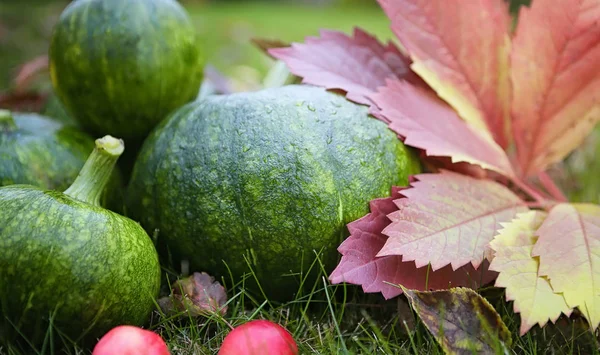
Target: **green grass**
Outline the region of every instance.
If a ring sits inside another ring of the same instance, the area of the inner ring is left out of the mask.
[[[321,28],[340,30],[350,34],[354,25],[363,28],[385,40],[392,38],[389,22],[379,7],[354,8],[350,7],[341,8],[327,7],[317,9],[313,7],[276,3],[237,2],[233,4],[202,6],[192,6],[188,8],[194,22],[205,44],[209,62],[229,76],[235,78],[240,88],[251,88],[258,83],[272,64],[272,60],[252,45],[249,41],[254,37],[263,37],[283,40],[287,42],[303,40],[307,36],[316,36]]]
[[[301,354],[442,354],[441,350],[430,334],[420,322],[416,321],[403,296],[387,301],[378,295],[364,294],[355,286],[331,285],[323,278],[310,291],[283,305],[268,300],[260,301],[244,289],[244,280],[231,287],[227,305],[229,309],[225,316],[215,315],[203,318],[191,318],[182,313],[165,317],[159,310],[153,314],[150,327],[164,338],[173,354],[216,354],[224,338],[231,328],[253,319],[269,319],[286,327],[297,341]],[[513,345],[508,354],[538,354],[543,353],[566,354],[598,354],[597,343],[580,318],[569,320],[563,317],[554,325],[549,325],[543,329],[535,328],[523,337],[516,337],[519,325],[518,318],[511,310],[512,305],[503,301],[503,291],[493,288],[479,290],[494,305],[513,334]],[[35,351],[21,344],[11,343],[0,347],[0,354],[12,355],[31,354],[89,354],[91,349],[82,349],[67,342],[66,346],[58,344],[47,344],[43,351]]]

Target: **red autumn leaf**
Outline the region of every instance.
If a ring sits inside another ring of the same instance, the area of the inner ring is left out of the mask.
[[[506,147],[508,142],[508,101],[510,94],[510,87],[508,82],[509,38],[510,19],[507,3],[498,0],[379,0],[381,5],[392,22],[392,29],[402,44],[407,50],[413,62],[411,68],[425,81],[468,122],[479,128],[487,128],[502,147]]]
[[[600,71],[598,65],[600,61],[600,2],[593,0],[534,0],[530,9],[522,7],[511,56],[511,79],[514,92],[512,103],[513,131],[521,173],[528,176],[533,175],[544,170],[551,164],[560,160],[580,144],[600,118]]]
[[[480,132],[460,119],[456,112],[434,95],[427,91],[403,81],[389,80],[386,86],[370,97],[380,110],[379,114],[384,116],[392,130],[405,138],[404,144],[425,150],[428,156],[447,156],[452,158],[452,163],[465,162],[478,165],[486,169],[492,170],[507,176],[513,176],[512,167],[506,154],[499,145],[488,136]]]
[[[449,266],[433,272],[426,266],[417,269],[413,261],[403,262],[402,257],[396,255],[381,257],[376,257],[388,238],[380,232],[392,222],[385,215],[399,210],[393,201],[402,197],[400,193],[401,188],[394,188],[392,192],[392,197],[379,199],[371,201],[371,213],[360,219],[349,224],[348,228],[351,234],[340,246],[337,250],[343,255],[340,263],[330,276],[331,282],[335,284],[344,282],[361,285],[364,292],[371,293],[381,292],[386,299],[392,298],[402,293],[402,288],[393,285],[402,285],[408,288],[420,290],[434,290],[445,289],[455,286],[467,286],[475,288],[493,280],[497,274],[493,272],[487,271],[487,261],[479,270],[475,270],[471,265],[467,265],[455,271]]]
[[[414,260],[417,267],[422,267],[430,263],[434,271],[451,264],[454,270],[469,263],[476,267],[480,265],[487,251],[488,245],[501,227],[500,223],[509,222],[519,213],[528,210],[523,201],[506,187],[491,180],[481,180],[451,172],[444,172],[440,174],[422,174],[415,176],[418,181],[411,184],[412,188],[401,191],[408,198],[395,200],[399,210],[388,215],[393,222],[382,231],[389,238],[377,256],[402,255],[405,261]]]
[[[409,61],[391,42],[384,46],[374,37],[359,29],[355,29],[352,38],[338,31],[321,30],[321,37],[307,37],[304,43],[294,43],[291,47],[270,49],[269,53],[278,59],[286,63],[292,73],[303,78],[303,83],[311,84],[325,87],[329,89],[340,89],[346,91],[348,99],[363,104],[370,104],[367,96],[386,83],[387,78],[417,78],[409,69]]]

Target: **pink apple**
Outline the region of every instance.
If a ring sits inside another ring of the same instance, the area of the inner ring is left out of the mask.
[[[161,337],[157,334],[151,331],[142,329],[134,326],[119,326],[114,328],[104,335],[96,345],[93,351],[92,355],[170,355],[169,349]]]
[[[298,354],[298,349],[296,344],[290,333],[283,327],[275,323],[265,320],[254,320],[237,327],[228,334],[225,338],[217,355],[294,355]]]

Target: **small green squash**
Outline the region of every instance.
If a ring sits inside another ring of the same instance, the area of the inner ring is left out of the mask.
[[[98,203],[102,190],[110,176],[116,161],[124,148],[123,142],[110,136],[96,140],[96,146],[76,180],[64,193],[27,185],[13,185],[0,187],[0,329],[4,330],[0,337],[20,333],[30,342],[37,344],[46,334],[49,324],[53,324],[53,334],[63,334],[74,340],[93,339],[119,324],[143,325],[153,309],[160,285],[160,272],[158,256],[152,241],[139,224],[127,218],[100,207]]]
[[[0,110],[0,186],[15,184],[27,184],[37,186],[45,189],[63,191],[74,182],[94,145],[94,141],[91,137],[74,127],[70,127],[62,123],[48,117],[33,113],[12,113],[6,110]],[[102,195],[101,205],[117,211],[122,211],[123,199],[122,180],[118,171],[114,170],[107,187]]]
[[[261,291],[250,285],[256,276],[265,295],[271,299],[289,299],[299,290],[302,282],[311,288],[316,280],[315,273],[307,275],[309,269],[320,270],[319,264],[312,265],[318,252],[327,272],[331,272],[338,258],[337,247],[347,235],[346,224],[368,213],[369,200],[390,195],[391,186],[406,186],[409,174],[418,172],[419,161],[385,124],[369,116],[366,107],[353,104],[340,95],[312,86],[293,85],[250,93],[240,93],[224,96],[211,96],[183,107],[162,123],[146,140],[134,169],[127,195],[128,212],[149,231],[157,229],[172,253],[188,260],[193,269],[210,272],[229,281],[232,274],[235,282],[239,281],[243,274],[253,272],[245,284],[246,289],[251,289],[261,296]]]
[[[203,59],[194,26],[184,8],[176,0],[75,0],[64,9],[53,31],[49,54],[51,79],[56,93],[68,111],[85,129],[98,135],[113,134],[126,138],[129,143],[134,139],[141,139],[161,120],[173,110],[194,99],[198,93],[203,76]]]

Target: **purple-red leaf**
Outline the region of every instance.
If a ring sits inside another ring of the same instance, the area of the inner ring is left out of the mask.
[[[521,173],[530,177],[546,169],[549,165],[562,159],[582,142],[600,118],[600,0],[535,0],[530,8],[522,8],[511,55],[511,78],[514,93],[512,103],[513,130]]]
[[[403,81],[389,80],[386,86],[370,97],[380,110],[379,114],[384,116],[392,130],[405,138],[404,144],[425,150],[427,155],[452,157],[452,162],[465,162],[495,171],[506,176],[514,176],[510,162],[506,154],[498,144],[489,136],[480,132],[460,119],[456,112],[432,93]]]
[[[402,44],[407,50],[413,62],[411,68],[424,80],[469,123],[478,128],[489,129],[496,140],[503,148],[508,144],[509,104],[510,88],[508,78],[508,68],[510,41],[509,35],[510,19],[507,4],[499,0],[378,0],[392,22],[392,29]]]
[[[477,268],[483,260],[489,243],[501,227],[500,223],[509,222],[519,213],[529,210],[523,201],[506,187],[491,180],[482,180],[450,172],[444,172],[440,174],[423,174],[415,176],[418,181],[411,184],[412,188],[401,191],[408,198],[395,200],[399,210],[388,215],[393,222],[382,231],[389,238],[377,256],[401,255],[405,261],[414,260],[417,268],[430,264],[433,270],[438,270],[450,264],[455,269],[470,263]]]
[[[363,104],[371,104],[367,97],[379,87],[384,86],[388,78],[417,78],[409,69],[409,61],[391,42],[384,46],[374,37],[359,29],[355,29],[352,38],[341,32],[326,30],[322,30],[319,37],[307,37],[304,43],[294,43],[291,47],[270,49],[269,53],[278,59],[286,63],[292,73],[303,78],[303,82],[332,89],[340,89],[346,91],[348,99]]]
[[[396,255],[380,257],[376,257],[388,238],[380,232],[392,222],[385,216],[399,209],[392,200],[402,198],[398,189],[393,189],[391,198],[376,199],[371,202],[371,213],[360,219],[349,224],[348,228],[351,234],[340,246],[337,250],[343,255],[340,263],[330,276],[331,282],[335,284],[344,282],[361,285],[364,292],[371,293],[381,292],[386,299],[394,297],[402,293],[401,288],[393,285],[402,285],[409,288],[420,290],[431,290],[446,289],[453,286],[466,286],[475,288],[493,280],[497,274],[493,272],[487,271],[487,261],[477,271],[469,264],[454,271],[448,266],[436,271],[432,271],[426,266],[417,269],[413,261],[403,262],[402,257]]]

